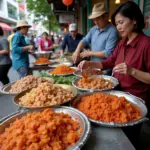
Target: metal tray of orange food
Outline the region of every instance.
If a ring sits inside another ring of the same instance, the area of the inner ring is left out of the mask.
[[[52,62],[46,63],[39,63],[33,62],[33,64],[37,66],[50,65],[51,63]]]
[[[33,65],[39,66],[48,65],[52,65],[56,63],[54,60],[49,60],[49,63],[37,63],[35,62],[37,61],[33,62]]]
[[[55,70],[53,69],[49,70],[47,72],[48,75],[61,76],[66,76],[73,75],[74,72],[66,74],[51,74],[51,71]],[[69,67],[75,70],[76,72],[77,68],[77,67]]]
[[[148,111],[144,101],[141,99],[127,92],[118,91],[114,90],[109,90],[111,91],[103,91],[103,93],[108,94],[117,95],[115,96],[121,97],[125,97],[127,100],[140,109],[141,114],[141,118],[137,120],[135,120],[131,122],[120,123],[110,122],[105,122],[94,120],[89,118],[92,123],[103,126],[110,127],[123,127],[132,126],[140,123],[146,121],[150,120],[147,118],[146,117]],[[89,95],[92,95],[93,93],[88,92],[86,93],[85,93],[75,99],[71,102],[71,106],[75,108],[76,103],[79,102],[81,97]],[[95,93],[97,93],[96,91]]]
[[[103,70],[102,72],[101,69],[95,68],[87,68],[89,69],[85,69],[85,71],[88,70],[94,71],[92,70],[96,71],[94,70],[99,71],[99,74],[91,75],[86,74],[88,75],[86,76],[95,76],[104,74]],[[83,69],[82,73],[80,69],[79,69],[77,70],[73,73],[73,74],[78,77],[82,77],[82,75],[84,71]]]
[[[79,87],[75,84],[83,77],[79,77],[72,82],[72,85],[78,89],[78,90],[90,92],[95,92],[109,90],[114,89],[119,83],[117,79],[111,76],[103,75],[97,75],[93,77],[98,78],[103,78],[107,80],[110,80],[113,84],[112,88],[98,89],[88,89]]]
[[[67,114],[71,116],[73,120],[77,120],[79,122],[80,126],[83,130],[83,131],[80,138],[75,145],[68,147],[67,150],[80,150],[81,148],[86,142],[90,135],[91,131],[91,126],[89,121],[87,117],[81,112],[76,109],[69,107],[63,106],[59,106],[61,107],[55,107],[51,108],[54,112],[61,113],[61,112]],[[44,108],[39,108],[41,109],[31,109],[21,110],[14,113],[0,120],[0,134],[2,134],[5,130],[5,129],[9,127],[11,123],[12,123],[18,118],[20,118],[24,116],[29,113],[36,112],[40,112],[44,110]]]

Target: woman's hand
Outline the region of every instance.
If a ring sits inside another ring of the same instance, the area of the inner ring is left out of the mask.
[[[137,79],[137,80],[141,80],[139,81],[143,82],[147,84],[150,84],[150,73],[149,72],[145,72],[134,68],[129,67],[126,63],[122,63],[117,65],[116,65],[113,70],[115,72],[123,74],[130,75]]]
[[[121,63],[117,65],[113,68],[113,72],[116,72],[122,74],[129,75],[133,75],[134,73],[134,68],[129,67],[126,63]]]
[[[80,57],[82,57],[82,58],[91,56],[91,51],[87,50],[83,51],[85,52],[80,53]]]
[[[102,63],[100,62],[86,61],[85,60],[81,62],[80,63],[78,66],[79,69],[83,69],[92,68],[103,69]]]
[[[90,67],[90,65],[89,67],[90,63],[91,62],[87,61],[83,60],[85,61],[81,61],[78,66],[79,69],[86,69]]]

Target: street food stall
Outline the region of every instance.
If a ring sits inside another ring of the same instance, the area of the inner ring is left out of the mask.
[[[114,150],[118,149],[119,150],[127,150],[125,149],[131,150],[135,150],[135,149],[124,133],[120,128],[110,128],[101,126],[93,125],[92,126],[92,131],[89,138],[88,139],[82,149],[85,150],[95,150],[99,149],[106,150],[110,150],[110,149]],[[15,97],[11,95],[0,95],[0,104],[1,102],[0,109],[0,116],[1,120],[3,117],[9,116],[8,115],[13,113],[16,112],[22,108],[18,107],[20,106],[14,105],[12,99]]]
[[[3,86],[1,90],[0,99],[0,148],[10,148],[15,145],[17,147],[21,146],[25,144],[27,148],[34,148],[37,146],[39,149],[45,146],[48,148],[78,150],[82,148],[84,150],[95,150],[99,149],[106,150],[133,150],[135,149],[122,130],[122,128],[129,126],[133,126],[147,120],[146,116],[147,110],[143,100],[128,93],[113,90],[119,83],[117,79],[111,76],[103,75],[103,71],[96,69],[80,70],[76,67],[72,67],[73,63],[67,58],[56,58],[51,55],[50,59],[41,59],[42,57],[38,58],[32,65],[34,67],[38,67],[36,69],[42,70],[44,66],[48,67],[44,71],[39,72],[38,76],[29,75],[21,79],[9,84]],[[15,141],[10,137],[14,136]],[[6,143],[11,140],[11,144]],[[45,142],[43,139],[45,135]]]

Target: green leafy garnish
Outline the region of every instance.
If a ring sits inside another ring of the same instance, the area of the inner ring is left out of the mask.
[[[49,75],[44,71],[43,71],[39,73],[38,76],[43,77],[49,77],[54,79],[56,84],[65,84],[72,85],[72,83],[76,78],[77,77],[73,75],[67,76],[61,76]]]

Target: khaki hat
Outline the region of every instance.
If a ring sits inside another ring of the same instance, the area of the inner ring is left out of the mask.
[[[106,9],[105,4],[103,3],[96,3],[93,7],[92,12],[88,17],[89,19],[93,19],[98,17],[102,15],[107,12]]]
[[[23,20],[19,20],[17,23],[17,24],[16,28],[21,27],[29,27],[30,29],[31,25],[29,25],[27,21]]]
[[[73,23],[69,25],[69,31],[71,32],[72,31],[76,31],[77,29],[77,25],[74,23]]]

